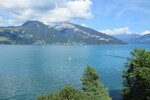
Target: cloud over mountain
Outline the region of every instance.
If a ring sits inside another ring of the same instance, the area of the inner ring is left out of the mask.
[[[126,27],[124,28],[114,29],[112,30],[108,29],[100,31],[100,32],[105,33],[110,35],[119,34],[131,34],[132,32],[128,29],[130,28]]]
[[[150,34],[150,31],[147,30],[145,31],[139,34],[142,34],[140,35]]]
[[[92,6],[92,1],[88,0],[77,0],[73,1],[61,0],[1,0],[0,5],[0,11],[2,11],[6,14],[7,14],[13,18],[15,18],[12,20],[16,20],[21,23],[27,20],[38,20],[44,22],[45,24],[49,24],[59,22],[64,22],[71,21],[77,19],[87,19],[93,16],[90,10],[91,4]],[[2,18],[5,20],[7,19]],[[2,21],[1,22],[2,24]]]
[[[127,34],[132,34],[134,33],[130,31],[128,27],[123,27],[125,28],[114,29],[110,30],[110,29],[103,30],[99,32],[105,33],[109,35],[116,35],[125,34],[129,35]],[[150,34],[150,31],[149,30],[145,30],[145,31],[139,33],[135,33],[141,35]]]

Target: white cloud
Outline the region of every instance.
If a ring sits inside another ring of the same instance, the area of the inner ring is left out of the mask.
[[[88,26],[85,24],[81,24],[81,26],[86,27]]]
[[[12,17],[16,19],[19,22],[23,22],[27,20],[38,20],[44,22],[45,24],[49,24],[57,22],[64,22],[71,21],[77,19],[87,19],[92,17],[91,10],[90,12],[90,7],[92,4],[93,3],[89,0],[77,0],[73,1],[59,0],[1,0],[0,5],[0,11],[2,11],[8,14]]]
[[[147,30],[145,31],[139,34],[142,34],[140,35],[150,34],[150,31]]]
[[[116,29],[110,30],[108,29],[100,31],[100,32],[105,33],[109,35],[122,34],[132,34],[132,32],[128,29],[130,28],[126,27],[124,28]]]
[[[15,12],[15,10],[18,12],[22,10],[28,9],[35,10],[43,11],[44,10],[50,10],[56,8],[56,6],[61,7],[65,7],[65,6],[67,2],[66,0],[1,0],[0,4],[1,8],[0,9],[7,11],[14,12]]]

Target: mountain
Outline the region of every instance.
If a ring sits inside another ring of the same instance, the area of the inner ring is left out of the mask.
[[[114,37],[123,41],[128,42],[126,43],[131,43],[136,39],[140,37],[142,35],[136,34],[114,34],[116,35],[111,35]]]
[[[23,25],[15,27],[0,27],[0,44],[29,44],[27,45],[34,44],[88,44],[95,45],[99,45],[122,44],[126,44],[126,43],[111,36],[101,33],[89,28],[74,24],[68,23],[63,23],[63,24],[52,27],[49,26],[42,23],[43,22],[35,21],[28,21],[23,24]]]
[[[69,42],[73,42],[85,44],[103,45],[108,44],[126,44],[126,43],[120,40],[108,35],[101,33],[90,28],[85,27],[78,25],[70,23],[63,23],[63,24],[53,27],[65,36],[67,37]]]
[[[145,35],[144,35],[134,40],[132,43],[137,44],[150,44],[150,33]]]
[[[26,22],[20,27],[25,29],[25,33],[28,34],[30,34],[34,36],[35,38],[36,36],[36,39],[43,41],[48,44],[57,43],[65,43],[67,42],[67,38],[64,36],[59,32],[53,28],[48,26],[48,25],[43,24],[42,22],[36,21],[28,21]]]
[[[37,21],[29,21],[25,22],[22,26],[14,27],[6,27],[0,28],[0,43],[3,44],[46,44],[61,43],[65,43],[67,42],[67,38],[61,34],[61,33],[54,29],[46,25],[41,22]]]
[[[123,34],[111,35],[114,37],[126,42],[132,44],[150,44],[150,33],[145,35],[133,34]]]

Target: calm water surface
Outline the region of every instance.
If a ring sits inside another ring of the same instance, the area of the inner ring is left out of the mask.
[[[37,95],[50,93],[54,91],[59,91],[63,86],[70,85],[80,89],[81,84],[80,79],[85,67],[87,64],[93,66],[101,76],[100,81],[104,83],[105,87],[109,87],[109,91],[110,91],[112,96],[117,100],[118,95],[114,92],[122,89],[122,80],[121,73],[124,69],[124,64],[127,60],[125,58],[130,56],[129,53],[133,48],[145,48],[150,51],[150,45],[129,45],[97,46],[52,46],[54,45],[48,46],[29,46],[23,45],[25,46],[17,45],[14,46],[10,45],[1,45],[0,48],[0,100],[35,100]]]

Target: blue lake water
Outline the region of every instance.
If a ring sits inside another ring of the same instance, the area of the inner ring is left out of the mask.
[[[106,88],[107,86],[110,92],[113,91],[117,91],[122,89],[122,80],[123,82],[121,71],[125,70],[124,65],[126,61],[126,57],[130,57],[130,51],[134,48],[144,48],[150,51],[150,45],[111,45],[89,46],[57,46],[49,45],[45,46],[19,45],[11,46],[13,45],[1,45],[0,48],[0,100],[36,100],[36,96],[42,94],[46,94],[50,93],[54,91],[59,91],[63,86],[70,85],[76,88],[80,89],[81,84],[80,79],[85,67],[87,64],[93,66],[101,76],[100,81],[104,83]],[[112,92],[111,95],[117,98],[118,94]]]

